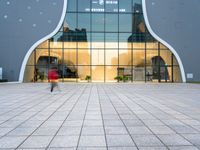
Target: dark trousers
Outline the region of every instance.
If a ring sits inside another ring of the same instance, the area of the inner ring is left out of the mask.
[[[56,82],[51,82],[51,91],[52,93],[55,86],[56,88],[57,84]]]

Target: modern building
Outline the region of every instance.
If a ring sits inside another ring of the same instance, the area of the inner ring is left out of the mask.
[[[200,2],[196,0],[191,1],[185,0],[83,0],[19,0],[0,0],[0,32],[1,36],[0,41],[0,66],[3,71],[3,78],[10,81],[29,82],[48,82],[47,74],[50,69],[54,68],[58,69],[59,79],[60,82],[86,82],[86,77],[91,77],[91,82],[115,82],[120,79],[129,82],[175,82],[200,81],[200,68],[198,65],[200,53],[198,44],[200,19]]]

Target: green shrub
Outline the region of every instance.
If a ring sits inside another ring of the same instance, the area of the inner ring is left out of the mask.
[[[116,76],[114,79],[118,81],[118,82],[123,80],[123,76]]]
[[[85,78],[85,80],[89,81],[87,82],[91,81],[91,76],[89,75],[88,74]]]

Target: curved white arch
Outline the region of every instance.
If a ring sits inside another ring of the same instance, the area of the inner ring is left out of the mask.
[[[67,8],[67,0],[64,0],[63,9],[61,17],[59,22],[57,26],[52,33],[49,34],[44,37],[38,41],[32,46],[31,47],[26,54],[23,61],[20,72],[19,78],[19,82],[23,82],[24,75],[25,71],[26,65],[30,56],[35,49],[38,45],[52,37],[58,32],[64,21],[65,16]]]
[[[152,29],[149,22],[147,15],[146,0],[142,0],[142,4],[144,17],[145,23],[147,27],[147,28],[150,33],[155,39],[159,41],[167,47],[168,47],[171,52],[172,50],[172,52],[175,56],[178,62],[180,68],[182,80],[182,82],[186,82],[186,78],[184,68],[181,60],[178,54],[174,48],[168,43],[159,37]]]

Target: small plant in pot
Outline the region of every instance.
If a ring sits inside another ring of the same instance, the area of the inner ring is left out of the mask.
[[[89,75],[88,74],[85,78],[86,81],[89,82],[91,81],[91,76]]]
[[[123,76],[123,82],[127,82],[129,79],[129,77],[127,76]]]
[[[119,82],[123,81],[123,76],[115,76],[117,77],[113,78]]]

